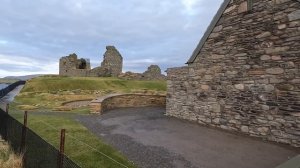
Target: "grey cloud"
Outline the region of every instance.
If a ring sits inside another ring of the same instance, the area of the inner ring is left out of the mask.
[[[186,62],[222,1],[218,0],[209,1],[201,0],[195,5],[194,10],[197,11],[195,15],[189,15],[184,11],[184,7],[181,1],[161,0],[144,1],[136,0],[121,1],[117,0],[66,0],[62,1],[56,0],[40,1],[22,0],[24,1],[8,0],[2,0],[0,8],[0,40],[8,41],[7,44],[0,44],[0,54],[15,55],[25,56],[42,61],[58,61],[59,57],[75,52],[82,57],[90,58],[92,62],[101,62],[106,45],[114,45],[119,49],[125,60],[132,63],[136,60],[151,59],[164,68],[182,65]],[[147,65],[142,64],[133,66],[123,66],[127,70],[133,70],[144,71]],[[16,67],[11,66],[11,69]]]

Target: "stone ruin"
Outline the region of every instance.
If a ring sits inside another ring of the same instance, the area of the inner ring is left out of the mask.
[[[123,79],[136,80],[162,80],[167,79],[165,75],[161,74],[161,70],[158,65],[151,65],[148,70],[143,73],[136,73],[130,72],[122,73],[123,63],[123,58],[117,49],[113,46],[107,46],[104,54],[103,61],[99,67],[91,68],[90,60],[88,59],[80,58],[74,53],[60,59],[59,66],[59,75],[63,76],[78,77],[118,77]]]
[[[110,77],[108,76],[116,77],[120,74],[122,73],[123,59],[121,55],[118,51],[114,46],[107,46],[106,49],[107,50],[104,55],[103,61],[101,64],[101,66],[91,69],[90,63],[90,59],[82,59],[84,58],[79,59],[75,53],[65,57],[60,58],[59,71],[59,75],[63,76],[84,77]]]
[[[120,74],[119,77],[120,78],[126,79],[129,80],[165,80],[166,78],[166,76],[162,74],[161,75],[161,70],[159,66],[157,65],[150,65],[147,70],[143,73],[136,73],[128,71],[128,72]]]

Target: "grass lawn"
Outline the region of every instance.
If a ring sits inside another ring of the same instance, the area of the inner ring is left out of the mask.
[[[28,81],[22,91],[15,99],[15,101],[11,106],[10,114],[20,121],[23,120],[23,110],[29,110],[28,119],[28,126],[51,144],[58,148],[60,131],[63,128],[67,130],[66,135],[66,142],[65,151],[68,156],[82,167],[99,167],[103,168],[130,167],[136,167],[130,162],[122,154],[110,146],[104,143],[102,140],[91,133],[75,119],[74,115],[89,115],[89,109],[86,107],[76,108],[66,112],[53,113],[57,108],[61,107],[63,103],[67,101],[91,99],[111,93],[131,93],[136,92],[165,93],[166,89],[166,81],[140,81],[122,80],[115,78],[93,78],[46,76],[44,77],[39,77]]]

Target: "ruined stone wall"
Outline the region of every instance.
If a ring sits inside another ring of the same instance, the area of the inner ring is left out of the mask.
[[[152,106],[165,107],[166,105],[166,96],[164,95],[157,95],[137,94],[114,94],[110,95],[93,100],[89,105],[91,113],[96,113],[101,114],[104,112],[112,109],[130,107],[154,107]]]
[[[78,59],[77,55],[75,54],[70,54],[69,56],[63,57],[60,59],[59,64],[59,75],[64,76],[75,76],[73,77],[87,76],[89,70],[91,69],[90,62],[88,59]]]
[[[90,60],[81,58],[82,59],[78,59],[76,54],[70,54],[69,56],[63,57],[60,59],[59,70],[59,75],[63,76],[82,77],[106,77],[113,76],[115,77],[122,73],[123,59],[119,52],[118,51],[114,46],[107,46],[106,48],[107,50],[104,55],[104,57],[103,61],[100,66],[92,69],[91,68]]]
[[[103,62],[102,61],[101,66],[102,68],[107,70],[110,71],[110,75],[114,77],[116,77],[120,74],[122,73],[123,59],[121,55],[117,49],[113,46],[107,46],[106,48],[107,50],[104,55]]]
[[[161,75],[161,70],[159,66],[157,65],[150,65],[147,70],[143,73],[138,73],[128,72],[120,74],[118,77],[123,79],[132,80],[166,80],[166,76],[162,74]]]
[[[273,141],[290,144],[294,146],[300,147],[300,74],[299,70],[300,62],[300,3],[296,0],[254,0],[252,12],[245,12],[245,1],[239,0],[232,0],[228,6],[194,62],[185,67],[168,69],[167,111],[167,115],[194,121],[206,125],[239,132]]]

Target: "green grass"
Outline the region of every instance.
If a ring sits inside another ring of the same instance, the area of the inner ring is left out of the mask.
[[[124,80],[116,78],[103,78],[81,77],[53,77],[45,76],[43,77],[39,77],[29,81],[28,83],[22,91],[23,92],[42,92],[46,93],[50,92],[54,92],[80,89],[81,90],[109,90],[121,92],[129,92],[133,90],[145,90],[166,91],[166,81],[146,81]]]
[[[112,93],[132,93],[137,92],[166,93],[166,81],[145,81],[123,80],[115,78],[95,78],[47,76],[35,78],[27,82],[21,92],[15,99],[14,103],[11,104],[11,114],[21,122],[23,119],[23,112],[25,109],[30,111],[28,118],[28,124],[30,128],[47,141],[52,144],[58,149],[60,129],[65,128],[67,131],[66,142],[66,153],[70,158],[83,167],[93,167],[110,168],[123,167],[104,156],[103,153],[128,167],[136,167],[129,161],[118,151],[105,143],[98,137],[94,135],[82,125],[74,119],[74,115],[89,115],[89,107],[83,107],[71,110],[67,112],[69,113],[59,112],[63,114],[52,113],[57,107],[61,107],[63,102],[78,100],[92,99]]]
[[[47,111],[61,108],[62,103],[70,101],[79,100],[93,99],[112,93],[132,93],[139,92],[162,93],[166,92],[166,81],[146,81],[124,80],[116,78],[75,77],[45,76],[41,76],[28,81],[25,86],[15,100],[15,104],[20,105],[19,109],[26,110],[38,111],[43,110]]]
[[[78,122],[73,119],[73,117],[69,116],[48,115],[35,113],[28,113],[28,127],[35,131],[39,135],[48,142],[54,146],[58,149],[59,148],[60,130],[62,129],[66,129],[66,138],[65,153],[80,166],[89,168],[98,167],[110,168],[121,167],[119,164],[103,155],[104,154],[109,156],[118,162],[128,167],[135,167],[132,163],[127,160],[124,156],[110,146],[106,144],[100,139],[91,133],[83,126]],[[23,114],[19,111],[9,113],[22,123],[23,118]]]

